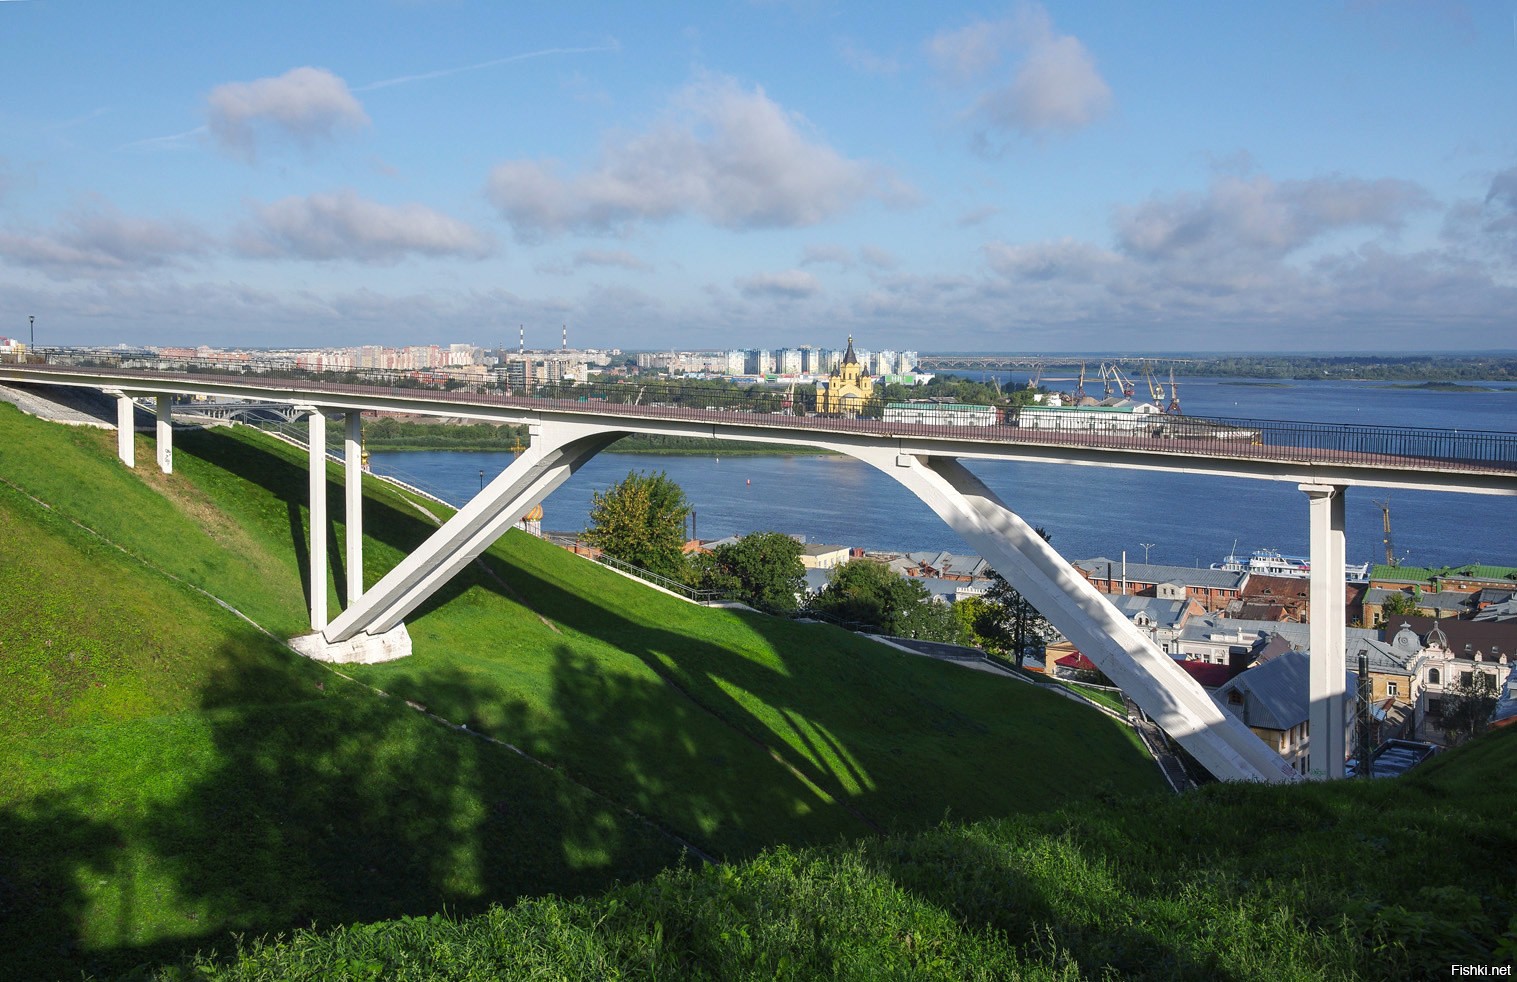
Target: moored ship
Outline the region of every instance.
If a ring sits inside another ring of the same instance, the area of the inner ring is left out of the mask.
[[[1221,562],[1211,564],[1212,569],[1272,576],[1307,578],[1312,574],[1309,558],[1286,555],[1271,549],[1258,549],[1246,558],[1237,554],[1236,550]],[[1369,564],[1346,564],[1344,568],[1345,579],[1352,582],[1368,582]]]

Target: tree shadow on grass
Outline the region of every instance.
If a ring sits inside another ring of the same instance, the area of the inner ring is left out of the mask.
[[[84,882],[116,875],[122,840],[117,829],[91,816],[95,806],[76,794],[48,794],[0,812],[0,951],[5,951],[6,974],[15,979],[52,978],[77,973],[84,960],[82,920],[89,905]]]
[[[751,614],[733,633],[749,650],[735,650],[666,622],[616,593],[630,590],[608,572],[600,586],[582,583],[573,591],[538,574],[529,563],[493,551],[488,558],[508,589],[566,632],[551,666],[540,661],[522,639],[471,635],[467,658],[427,650],[434,637],[428,618],[449,598],[437,597],[409,620],[417,656],[363,673],[389,690],[426,703],[448,717],[515,742],[544,758],[585,769],[585,781],[645,813],[663,816],[679,834],[718,856],[738,857],[772,844],[824,842],[893,829],[931,827],[948,813],[969,818],[1036,809],[1094,794],[1094,784],[1124,770],[1132,776],[1124,791],[1151,791],[1156,777],[1136,746],[1080,708],[1013,683],[866,646],[847,634]],[[1101,771],[1090,783],[1069,782],[1058,763],[1027,745],[1045,722],[1055,739],[1079,727],[1101,729],[1076,740],[1076,750],[1098,751]],[[985,722],[1010,704],[1025,726],[994,728]],[[637,714],[605,712],[635,687]],[[521,698],[534,677],[551,677],[551,691]],[[500,584],[475,579],[486,589],[502,592]],[[546,548],[519,538],[514,545]]]
[[[86,914],[84,901],[66,888],[85,871],[118,881],[122,944],[96,942],[93,950],[79,951],[65,931],[18,942],[48,967],[41,975],[88,971],[112,974],[214,948],[230,951],[233,932],[256,934],[437,912],[471,913],[527,895],[596,893],[621,878],[642,877],[681,861],[684,851],[673,839],[509,749],[441,724],[394,698],[387,698],[290,655],[230,648],[219,653],[223,670],[202,695],[205,745],[185,749],[202,764],[185,767],[179,790],[111,829],[56,810],[25,819],[0,817],[0,831],[20,832],[3,840],[51,845],[48,863],[30,862],[22,879],[3,874],[35,900],[38,923],[74,924]],[[267,661],[287,659],[283,701],[269,701]],[[118,842],[140,856],[137,869],[111,869]],[[133,898],[133,878],[158,884],[158,894]],[[57,896],[37,892],[44,882]]]

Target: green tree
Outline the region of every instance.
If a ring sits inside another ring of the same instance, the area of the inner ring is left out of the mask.
[[[1451,745],[1457,745],[1485,732],[1498,699],[1498,688],[1494,674],[1477,669],[1462,673],[1458,680],[1446,689],[1439,705],[1440,713],[1437,725],[1443,732]]]
[[[685,522],[691,509],[680,486],[662,472],[649,475],[629,472],[627,478],[607,491],[593,493],[590,514],[591,527],[585,531],[585,540],[609,555],[655,573],[682,581],[686,578],[687,566],[683,552]]]
[[[991,584],[985,596],[987,600],[999,610],[996,636],[1004,646],[1004,651],[1018,667],[1022,666],[1028,651],[1041,649],[1054,635],[1055,631],[1043,615],[996,571],[992,571],[990,578]],[[1046,542],[1051,537],[1042,527],[1034,529]]]
[[[1387,596],[1381,606],[1382,616],[1386,618],[1397,616],[1412,616],[1418,613],[1420,605],[1421,594],[1419,588],[1414,587],[1411,593],[1398,591]]]
[[[958,626],[951,610],[945,605],[937,604],[919,581],[898,574],[883,564],[867,559],[854,559],[835,568],[826,587],[810,601],[810,609],[831,618],[887,634],[931,640],[953,641],[958,637]]]
[[[959,635],[964,643],[998,654],[1004,653],[1007,641],[1001,622],[1001,608],[983,596],[969,596],[952,604],[952,610],[959,625]]]
[[[800,558],[802,550],[800,543],[788,535],[773,531],[748,534],[735,543],[719,546],[710,557],[702,557],[699,583],[703,588],[730,590],[739,598],[757,609],[772,613],[789,614],[798,608],[797,596],[804,588],[804,567]]]

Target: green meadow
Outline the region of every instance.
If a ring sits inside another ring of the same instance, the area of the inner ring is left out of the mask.
[[[1158,772],[1129,731],[1098,713],[1015,681],[909,656],[830,627],[692,606],[514,531],[407,619],[416,654],[394,664],[336,669],[297,657],[282,640],[307,629],[306,479],[302,452],[247,428],[176,432],[174,475],[157,473],[149,440],[139,437],[135,472],[115,460],[113,433],[39,423],[0,403],[0,774],[0,934],[9,976],[39,978],[245,970],[281,936],[315,938],[375,921],[442,931],[527,910],[579,910],[568,897],[621,905],[607,889],[645,891],[747,868],[776,870],[814,855],[857,856],[980,820],[1002,822],[1163,800]],[[366,481],[364,579],[371,585],[447,516],[447,509]],[[336,468],[330,470],[329,605],[343,607],[342,497]],[[394,973],[389,957],[352,954],[353,964],[314,973],[361,978]],[[582,975],[572,958],[548,974]],[[285,963],[267,978],[305,973]],[[608,960],[611,975],[637,970]]]

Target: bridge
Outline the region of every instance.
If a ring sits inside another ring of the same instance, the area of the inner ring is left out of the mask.
[[[1169,365],[1185,364],[1195,360],[1164,355],[1149,355],[1131,354],[1088,357],[1067,355],[1019,356],[1002,353],[977,353],[937,354],[927,353],[919,356],[916,363],[918,368],[925,370],[944,371],[980,370],[987,371],[1033,370],[1041,366],[1073,367],[1083,364],[1104,361],[1126,366],[1150,363]]]
[[[195,403],[190,409],[197,415],[226,421],[245,421],[257,419],[277,419],[287,422],[293,422],[303,414],[292,404],[275,402],[239,400]]]
[[[172,397],[203,396],[284,404],[308,415],[311,632],[290,643],[312,657],[338,661],[378,661],[410,654],[404,619],[594,455],[629,433],[817,447],[859,459],[895,479],[948,524],[1201,764],[1221,779],[1289,782],[1295,772],[1236,718],[1221,711],[1197,683],[1133,625],[962,462],[966,460],[1006,460],[1169,471],[1295,483],[1305,496],[1310,530],[1313,610],[1344,610],[1344,500],[1350,487],[1397,488],[1517,496],[1517,434],[1211,418],[1161,417],[1123,428],[1054,424],[1013,413],[916,412],[909,421],[890,418],[884,407],[867,407],[858,416],[826,417],[782,392],[632,383],[551,387],[528,392],[436,390],[377,373],[356,383],[263,374],[204,374],[195,363],[150,366],[0,365],[0,378],[11,382],[91,387],[118,399],[118,451],[123,464],[134,467],[133,398],[156,400],[156,464],[172,470]],[[362,582],[361,414],[375,410],[527,425],[531,445],[417,549],[370,587]],[[1320,778],[1342,777],[1345,749],[1345,632],[1342,617],[1318,617],[1311,622],[1309,775]],[[330,619],[327,605],[326,424],[343,419],[348,607]]]

